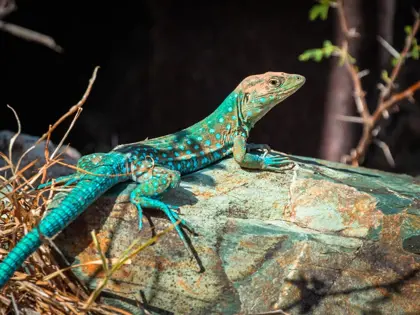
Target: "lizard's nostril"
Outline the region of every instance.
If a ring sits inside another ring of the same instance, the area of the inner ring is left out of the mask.
[[[296,81],[300,82],[304,82],[305,80],[305,78],[304,77],[300,75],[296,75],[295,77]]]

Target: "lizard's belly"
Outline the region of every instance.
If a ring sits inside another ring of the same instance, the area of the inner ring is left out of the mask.
[[[138,165],[144,164],[145,167],[150,166],[149,164],[157,165],[181,172],[181,174],[187,174],[196,171],[205,167],[228,156],[231,152],[232,145],[226,141],[223,145],[217,142],[215,145],[204,146],[193,143],[187,139],[186,141],[175,145],[171,142],[167,143],[165,142],[154,144],[154,143],[130,146],[132,145],[121,146],[113,151],[115,151],[127,154],[130,160]]]
[[[201,151],[197,153],[181,155],[170,157],[164,160],[157,164],[159,164],[164,167],[181,172],[181,174],[188,174],[196,171],[206,167],[211,164],[224,158],[231,153],[231,149],[223,148],[221,147],[214,150]]]

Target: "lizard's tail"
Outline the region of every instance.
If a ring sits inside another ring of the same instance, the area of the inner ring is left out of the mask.
[[[57,207],[52,209],[39,224],[23,237],[20,241],[9,253],[0,265],[0,287],[1,289],[17,269],[21,266],[25,259],[38,249],[41,244],[42,237],[51,237],[60,232],[73,221],[92,203],[107,190],[120,181],[117,177],[89,175],[79,181],[67,196],[61,201]],[[110,166],[102,166],[97,174],[115,174],[115,169]]]

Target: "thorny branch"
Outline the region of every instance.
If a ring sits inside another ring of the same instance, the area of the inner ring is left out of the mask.
[[[384,100],[389,94],[400,71],[402,64],[404,63],[408,53],[412,45],[412,43],[419,29],[420,25],[420,12],[415,12],[415,21],[410,34],[406,39],[405,45],[398,59],[397,63],[394,67],[391,74],[390,79],[385,87],[382,91],[380,97],[379,103],[382,104]]]
[[[420,12],[415,12],[415,22],[409,35],[407,36],[404,48],[400,54],[397,62],[393,68],[389,79],[381,90],[377,105],[376,110],[371,114],[367,105],[365,94],[366,94],[362,87],[361,78],[356,67],[350,60],[348,52],[349,39],[359,36],[354,30],[348,27],[344,11],[343,0],[339,0],[334,3],[340,23],[341,31],[344,36],[340,49],[340,54],[343,59],[344,64],[350,75],[354,86],[354,97],[357,109],[361,117],[363,125],[363,131],[362,136],[357,145],[350,155],[347,155],[342,158],[343,162],[349,162],[354,166],[358,166],[363,160],[370,144],[372,143],[375,131],[380,120],[385,117],[390,109],[400,101],[407,99],[411,99],[415,91],[420,89],[420,81],[412,85],[402,92],[392,95],[391,93],[395,82],[400,72],[401,68],[407,57],[415,37],[420,27]]]
[[[363,90],[359,75],[357,70],[350,60],[348,54],[349,39],[354,38],[359,36],[354,29],[350,30],[345,16],[344,8],[342,0],[339,0],[335,5],[338,14],[340,27],[343,34],[344,38],[341,44],[340,50],[344,60],[344,64],[349,72],[355,89],[354,96],[358,112],[361,114],[362,118],[366,121],[369,113],[368,108],[365,97],[365,91]]]

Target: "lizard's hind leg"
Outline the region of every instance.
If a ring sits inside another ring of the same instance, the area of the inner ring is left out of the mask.
[[[130,194],[130,202],[135,205],[138,211],[139,221],[139,229],[142,229],[143,208],[151,208],[163,211],[170,221],[174,224],[179,220],[182,225],[193,231],[192,227],[184,220],[180,218],[178,214],[174,211],[165,203],[159,200],[163,193],[178,186],[180,182],[181,173],[166,168],[155,166],[152,171],[145,173],[137,179],[138,185]],[[189,246],[181,229],[178,223],[175,228],[179,236],[188,250],[190,250]]]

